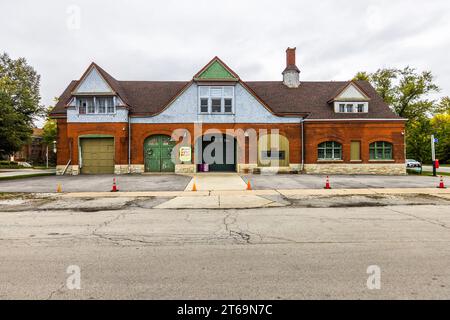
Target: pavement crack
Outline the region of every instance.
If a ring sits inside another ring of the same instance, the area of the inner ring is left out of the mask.
[[[52,291],[46,299],[47,300],[51,300],[55,294],[59,293],[63,293],[62,292],[66,284],[65,281],[62,285],[55,290]]]
[[[420,217],[412,214],[403,212],[398,210],[394,210],[393,208],[387,207],[387,209],[393,212],[400,214],[417,219],[418,220],[432,224],[442,227],[446,229],[450,229],[450,226],[449,226],[442,222],[425,218]]]

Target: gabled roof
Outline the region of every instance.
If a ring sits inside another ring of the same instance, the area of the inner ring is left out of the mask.
[[[197,73],[193,78],[196,81],[239,81],[239,76],[230,68],[218,57],[216,56]]]
[[[51,113],[52,117],[65,117],[67,105],[73,97],[72,93],[88,72],[90,68],[95,67],[104,79],[119,96],[129,109],[131,116],[153,116],[161,112],[193,83],[197,82],[202,85],[225,85],[231,82],[239,83],[245,88],[267,109],[274,114],[280,116],[291,116],[302,117],[308,115],[308,119],[376,119],[402,119],[391,111],[389,107],[367,81],[321,82],[314,82],[302,81],[298,88],[287,88],[282,81],[253,81],[245,82],[239,79],[238,75],[233,71],[216,56],[195,75],[192,81],[118,81],[93,62],[79,81],[72,81],[60,97],[55,107]],[[349,87],[351,84],[370,100],[369,113],[335,113],[331,102]],[[222,78],[218,79],[216,73],[219,70],[219,75],[226,70],[225,74],[232,77],[227,79]]]
[[[316,82],[302,81],[299,87],[294,89],[286,87],[281,81],[249,81],[245,83],[272,109],[274,113],[304,113],[309,114],[308,119],[356,119],[402,119],[392,112],[387,104],[382,99],[371,85],[366,81],[356,81],[357,85],[364,90],[370,98],[369,113],[335,113],[332,105],[328,102],[336,93],[341,91],[348,85],[349,81],[339,82],[332,81],[324,82]]]
[[[339,101],[346,101],[350,100],[354,101],[355,99],[358,101],[369,101],[370,97],[360,85],[359,86],[357,81],[351,80],[341,89],[339,89],[337,93],[333,94],[333,95],[329,100],[328,102]],[[352,89],[359,93],[359,97],[355,97],[355,96],[347,98],[343,98],[342,96],[343,94]]]

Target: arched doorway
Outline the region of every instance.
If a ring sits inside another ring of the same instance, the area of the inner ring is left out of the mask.
[[[175,172],[175,164],[172,158],[172,150],[175,145],[175,141],[171,141],[171,137],[166,135],[153,135],[144,140],[144,152],[145,172]]]
[[[198,145],[198,150],[202,152],[199,159],[201,159],[201,164],[208,164],[208,171],[213,172],[236,172],[236,154],[237,144],[236,139],[232,136],[224,134],[208,134],[199,138]]]

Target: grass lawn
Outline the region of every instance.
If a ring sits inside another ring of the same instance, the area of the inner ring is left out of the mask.
[[[437,176],[450,176],[450,173],[446,172],[439,172],[438,171]],[[433,175],[432,171],[424,171],[423,170],[422,175],[427,176],[431,176]]]
[[[55,173],[37,173],[35,174],[31,174],[25,175],[27,174],[22,175],[10,176],[0,177],[0,181],[3,180],[12,180],[28,178],[44,176],[48,176],[55,175]]]

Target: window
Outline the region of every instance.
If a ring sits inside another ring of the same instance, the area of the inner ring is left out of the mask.
[[[106,102],[105,98],[97,98],[96,101],[97,107],[97,111],[99,114],[103,114],[106,113]]]
[[[206,113],[221,114],[226,113],[228,114],[233,113],[234,86],[198,86],[199,102],[199,113]]]
[[[91,113],[95,113],[95,106],[93,100],[93,98],[82,98],[78,100],[78,105],[79,113],[82,114]]]
[[[224,112],[227,113],[231,113],[232,111],[232,99],[230,98],[225,98],[224,100],[225,108]]]
[[[87,98],[77,98],[78,110],[79,114],[107,114],[105,113],[113,114],[116,112],[114,102],[114,97],[91,97]]]
[[[203,113],[208,113],[208,98],[201,98],[200,101],[200,112]]]
[[[86,99],[80,99],[79,101],[78,99],[78,104],[79,114],[86,114],[87,107],[87,103]]]
[[[377,141],[370,144],[369,149],[369,156],[371,160],[391,160],[392,158],[392,144],[388,142],[381,141]]]
[[[318,159],[321,160],[341,160],[342,158],[342,146],[340,143],[333,141],[328,141],[322,143],[318,145]]]
[[[363,113],[368,111],[368,102],[351,102],[345,103],[339,102],[335,102],[335,112],[344,113]]]
[[[114,113],[115,113],[114,99],[111,97],[107,97],[109,98],[104,98],[106,99],[107,111],[107,112],[111,114]]]
[[[220,113],[221,111],[221,99],[213,98],[212,100],[211,98],[212,113]]]

